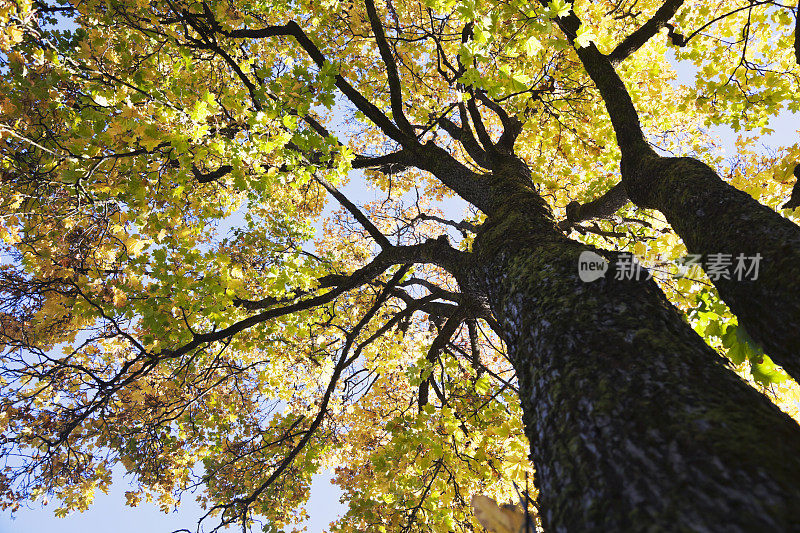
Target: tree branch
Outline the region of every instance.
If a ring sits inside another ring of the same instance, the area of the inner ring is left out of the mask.
[[[358,346],[353,357],[359,355],[364,348],[382,336],[391,329],[396,326],[403,329],[403,320],[407,324],[414,312],[419,311],[429,314],[435,314],[441,316],[450,316],[457,309],[456,305],[433,302],[437,298],[433,295],[429,295],[423,298],[415,299],[397,287],[393,287],[392,295],[401,299],[406,304],[406,308],[395,314],[392,318],[379,328],[369,337]]]
[[[661,30],[677,12],[679,8],[683,5],[684,0],[667,0],[647,22],[627,37],[607,56],[612,65],[616,66],[640,48],[651,38]]]
[[[193,164],[192,169],[193,174],[199,183],[207,183],[215,181],[224,176],[230,173],[234,168],[230,165],[221,165],[217,170],[207,173],[203,173],[197,166]]]
[[[369,101],[358,91],[340,74],[336,74],[335,81],[337,88],[362,112],[387,135],[402,145],[417,144],[412,135],[411,139],[395,126],[382,111]],[[326,61],[320,50],[310,39],[295,21],[290,21],[286,26],[290,33],[321,69]]]
[[[600,93],[610,117],[622,155],[622,171],[624,176],[628,167],[643,158],[656,155],[645,139],[636,109],[625,85],[608,58],[599,51],[593,42],[584,47],[577,46],[575,41],[581,22],[573,10],[566,17],[557,17],[555,21],[574,48],[585,69]],[[548,0],[538,0],[543,7],[548,7]]]
[[[499,117],[503,127],[503,131],[495,146],[500,151],[509,154],[513,152],[513,147],[516,139],[522,131],[523,123],[515,116],[510,116],[501,105],[494,101],[486,95],[484,91],[475,91],[475,98],[479,100],[482,104],[494,112]]]
[[[478,138],[478,139],[483,146],[486,152],[490,154],[495,151],[495,146],[486,129],[479,111],[475,102],[474,96],[467,101],[467,108]]]
[[[491,169],[491,162],[487,154],[474,137],[467,123],[462,119],[462,125],[458,126],[453,121],[446,117],[440,117],[439,122],[440,126],[455,140],[461,144],[469,156],[480,166],[488,170]]]
[[[382,24],[378,15],[373,0],[365,0],[365,4],[369,20],[383,61],[386,66],[387,72],[387,79],[389,84],[392,113],[396,122],[403,133],[412,137],[414,136],[414,131],[411,125],[406,118],[403,108],[403,103],[401,82],[395,60],[385,35]]]
[[[402,150],[379,156],[372,157],[361,155],[356,155],[352,163],[353,169],[360,169],[373,168],[385,173],[401,171],[413,165],[413,160],[406,151]]]
[[[354,105],[386,135],[398,143],[408,151],[408,156],[413,158],[414,166],[430,172],[460,196],[480,209],[487,213],[495,207],[492,195],[483,184],[477,175],[453,157],[450,153],[431,142],[422,145],[413,135],[409,136],[398,128],[380,109],[370,102],[340,74],[335,75],[335,85]],[[320,69],[325,65],[326,59],[319,49],[295,21],[291,21],[283,26],[271,26],[256,30],[236,30],[220,33],[235,38],[256,38],[280,36],[292,36]]]
[[[794,44],[794,48],[796,61],[799,66],[800,64],[800,0],[798,0],[798,4],[795,12],[795,16],[796,20],[794,34],[795,32]]]
[[[584,204],[573,201],[566,206],[566,219],[559,223],[559,227],[565,231],[578,222],[591,219],[602,219],[609,218],[615,214],[618,210],[628,202],[628,198],[627,193],[622,182],[615,185],[601,196],[594,200]]]
[[[434,283],[422,278],[412,277],[399,284],[399,287],[406,287],[418,285],[428,290],[435,299],[440,299],[447,300],[458,303],[461,303],[464,293],[458,293],[447,290]],[[442,316],[449,316],[451,313],[442,313]],[[402,300],[405,297],[400,296]]]
[[[467,322],[471,354],[472,355],[471,362],[472,367],[476,370],[478,376],[482,375],[482,366],[480,356],[480,351],[478,345],[476,320],[470,317]]]
[[[421,212],[414,219],[426,220],[430,220],[453,227],[464,233],[468,232],[477,233],[479,228],[475,225],[466,221],[457,222]]]
[[[170,4],[174,12],[180,17],[180,21],[184,23],[184,37],[196,47],[210,50],[218,54],[224,60],[246,87],[254,107],[258,111],[262,110],[262,105],[258,97],[256,87],[237,62],[220,46],[215,36],[220,30],[220,26],[206,4],[202,4],[205,10],[203,15],[189,13],[186,9],[178,9],[178,6]],[[200,39],[196,39],[190,36],[186,24],[199,34]]]
[[[281,36],[292,36],[318,67],[322,68],[326,63],[326,59],[320,50],[311,40],[301,27],[293,20],[282,26],[269,26],[258,29],[240,29],[220,33],[232,38],[246,38],[251,39]],[[404,145],[416,144],[415,139],[405,134],[394,125],[382,111],[369,101],[358,91],[340,74],[335,75],[335,85],[351,102],[388,136]]]
[[[397,291],[395,295],[402,299],[407,304],[407,308],[417,310],[430,316],[451,317],[458,309],[458,305],[450,303],[436,301],[435,295],[429,295],[422,299],[415,299],[409,296],[403,291]],[[400,296],[401,292],[407,296],[405,297]],[[419,307],[415,307],[417,302]]]
[[[370,235],[381,247],[385,249],[392,246],[387,237],[378,230],[362,211],[334,186],[323,177],[315,173],[315,180],[319,183],[343,206],[348,210],[365,229]]]
[[[800,162],[794,168],[794,176],[798,179],[795,183],[791,192],[790,199],[786,203],[781,206],[781,209],[794,209],[800,206]]]
[[[451,248],[446,237],[435,239],[430,239],[420,244],[405,246],[391,246],[382,250],[370,263],[353,272],[350,276],[343,277],[341,283],[327,293],[280,307],[271,308],[243,319],[223,329],[196,335],[193,340],[174,350],[163,350],[159,357],[179,357],[205,344],[222,340],[271,319],[299,311],[311,309],[328,303],[345,292],[370,281],[390,267],[399,264],[430,263],[442,267],[458,277],[464,268],[470,254]]]
[[[380,293],[371,307],[351,331],[346,334],[345,342],[327,387],[320,401],[318,412],[316,416],[300,441],[280,463],[265,482],[260,485],[248,497],[234,499],[230,502],[212,507],[209,513],[216,509],[223,509],[223,524],[225,520],[225,512],[240,504],[244,507],[241,513],[242,524],[246,523],[246,519],[249,507],[282,473],[291,463],[308,442],[322,422],[328,410],[328,405],[337,385],[342,372],[352,360],[348,357],[353,344],[361,331],[372,319],[390,295],[392,289],[408,270],[407,265],[398,270]]]
[[[438,358],[440,353],[448,343],[450,339],[456,332],[464,318],[464,312],[459,308],[453,315],[449,317],[441,328],[429,349],[426,358],[429,363],[434,364]],[[423,380],[419,387],[418,406],[420,410],[428,403],[428,395],[429,385],[433,378],[430,375],[427,379]]]

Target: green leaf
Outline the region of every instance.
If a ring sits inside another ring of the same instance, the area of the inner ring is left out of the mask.
[[[489,389],[489,381],[487,377],[483,375],[475,381],[474,387],[476,392],[481,395],[486,394]]]
[[[542,49],[542,45],[540,41],[535,37],[531,35],[525,42],[523,46],[524,51],[526,55],[532,57]]]
[[[525,91],[528,87],[531,82],[531,78],[527,75],[522,73],[516,73],[511,77],[512,81],[512,87],[515,92]]]
[[[748,358],[747,345],[739,341],[737,333],[738,327],[735,325],[729,325],[722,336],[723,346],[728,349],[727,354],[733,363],[737,366],[741,364]]]
[[[564,17],[570,14],[571,8],[566,0],[551,0],[548,4],[548,8],[551,18],[556,17]]]
[[[761,358],[761,362],[751,362],[751,372],[755,381],[763,386],[767,386],[773,384],[778,384],[786,380],[788,377],[785,373],[779,370],[770,359],[770,358],[765,355]]]
[[[489,32],[481,29],[476,29],[473,34],[474,41],[480,44],[486,44],[488,41],[490,36]]]
[[[292,115],[284,115],[281,120],[284,127],[288,129],[288,130],[292,130],[296,129],[297,125],[297,117]]]
[[[575,42],[578,47],[581,48],[587,47],[596,37],[592,31],[589,27],[585,25],[581,25],[578,30],[576,34]]]

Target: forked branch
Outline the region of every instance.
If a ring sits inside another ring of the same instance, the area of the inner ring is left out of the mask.
[[[616,66],[639,49],[663,28],[666,27],[669,21],[683,4],[685,0],[667,0],[647,22],[627,37],[607,56],[612,65]]]

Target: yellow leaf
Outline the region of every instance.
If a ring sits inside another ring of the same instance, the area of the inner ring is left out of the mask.
[[[115,287],[112,289],[113,295],[113,303],[116,308],[120,308],[124,306],[127,302],[127,295],[122,291]]]
[[[491,498],[484,495],[477,494],[472,497],[471,504],[474,514],[479,523],[488,531],[492,533],[519,533],[525,523],[525,513],[518,506],[507,504],[500,506]]]
[[[129,254],[133,257],[137,257],[140,256],[143,250],[147,246],[147,241],[139,239],[135,236],[131,236],[124,242]]]

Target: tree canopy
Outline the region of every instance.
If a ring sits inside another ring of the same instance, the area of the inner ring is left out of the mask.
[[[474,493],[514,502],[529,479],[537,523],[554,527],[570,512],[552,494],[578,500],[595,482],[555,491],[548,475],[585,440],[587,449],[614,441],[597,427],[574,438],[547,421],[546,404],[580,419],[582,397],[614,396],[643,418],[659,396],[667,413],[682,412],[682,397],[704,410],[715,390],[743,409],[736,420],[759,434],[745,445],[714,429],[703,446],[725,456],[776,457],[775,469],[800,472],[776,442],[800,446],[793,422],[739,381],[747,380],[786,413],[798,417],[800,362],[800,231],[796,209],[788,207],[800,146],[796,138],[773,150],[759,147],[772,116],[800,110],[800,47],[797,5],[768,0],[485,0],[236,0],[3,0],[0,4],[0,430],[0,499],[4,508],[55,498],[57,515],[88,509],[96,490],[108,489],[114,465],[123,464],[133,484],[127,503],[155,500],[165,512],[195,495],[208,512],[198,528],[259,527],[275,532],[304,517],[312,474],[332,468],[349,507],[332,531],[479,531],[469,503]],[[643,379],[630,387],[597,374],[598,394],[541,376],[554,353],[576,358],[551,376],[592,370],[579,367],[600,336],[630,343],[597,367]],[[604,279],[579,282],[578,253],[588,251],[611,265]],[[722,124],[740,133],[735,154],[724,154],[711,131]],[[674,353],[689,354],[667,381],[644,379]],[[462,221],[445,219],[444,206],[455,196],[469,204]],[[597,452],[598,476],[612,478],[619,456]],[[676,82],[676,65],[692,65],[697,74],[693,86]],[[370,186],[375,199],[353,193]],[[776,476],[776,487],[798,483]]]

